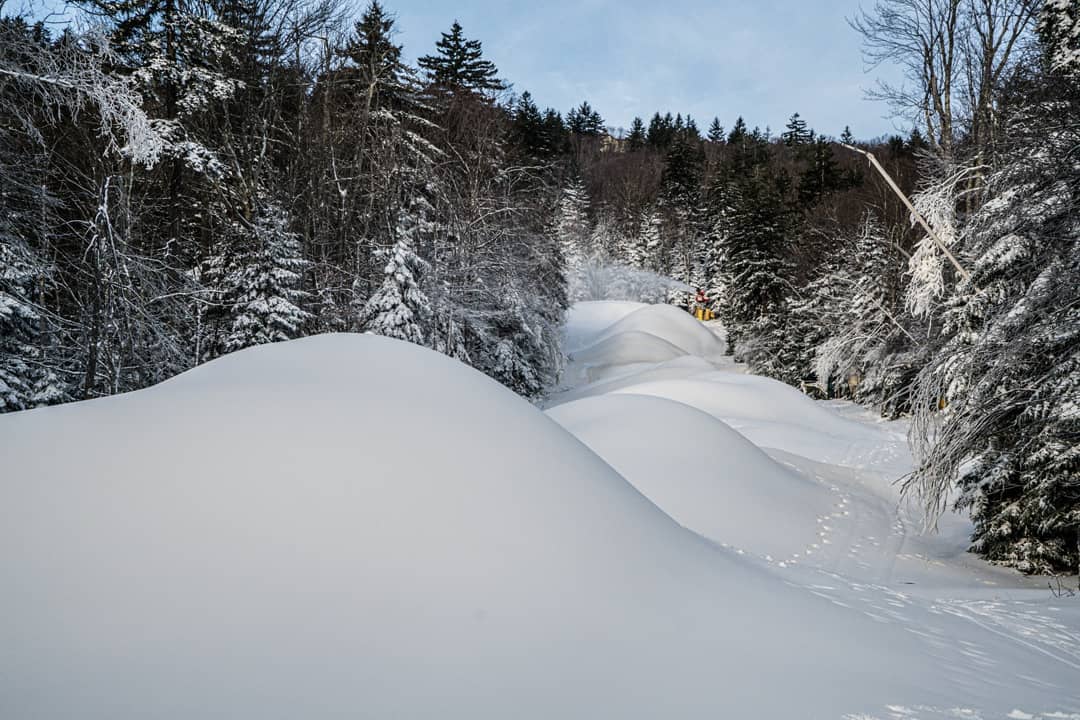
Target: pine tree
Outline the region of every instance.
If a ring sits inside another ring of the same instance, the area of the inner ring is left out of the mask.
[[[810,147],[809,161],[800,179],[798,188],[799,202],[804,208],[812,206],[824,196],[841,188],[843,180],[843,176],[833,154],[832,144],[823,138],[818,138]]]
[[[597,111],[592,108],[588,102],[583,102],[580,106],[571,110],[567,115],[567,126],[570,132],[579,135],[599,136],[605,132],[604,121]]]
[[[548,107],[544,114],[543,123],[543,142],[546,156],[551,157],[563,152],[567,146],[568,132],[560,112]]]
[[[0,413],[20,410],[61,401],[66,395],[66,391],[43,361],[44,333],[46,322],[44,314],[35,299],[37,288],[48,278],[48,268],[22,241],[10,233],[4,220],[0,220]]]
[[[310,315],[301,307],[308,295],[302,290],[302,276],[308,264],[302,257],[299,236],[289,229],[287,215],[277,203],[263,202],[252,224],[245,232],[248,250],[236,259],[223,278],[223,294],[228,302],[227,315],[229,319],[221,346],[222,352],[227,353],[257,345],[299,338]]]
[[[462,26],[455,20],[449,33],[442,33],[441,39],[436,44],[436,54],[421,57],[418,61],[419,66],[426,71],[430,82],[453,91],[469,91],[481,93],[502,90],[506,85],[496,78],[498,70],[491,61],[483,58],[482,44],[479,40],[465,40]]]
[[[718,117],[714,117],[708,131],[707,137],[709,141],[718,144],[722,144],[726,141],[725,131],[722,125],[721,125]]]
[[[853,242],[839,237],[838,244],[847,260],[836,267],[826,267],[819,280],[810,284],[805,292],[804,312],[816,317],[823,334],[811,339],[813,373],[818,383],[825,388],[830,396],[851,396],[853,386],[859,391],[856,399],[872,402],[884,400],[879,394],[884,379],[876,377],[887,347],[896,335],[905,331],[899,327],[896,316],[901,314],[894,301],[896,269],[897,261],[892,256],[885,230],[876,216],[868,212]]]
[[[339,54],[350,62],[350,67],[342,73],[343,84],[356,85],[363,97],[362,108],[365,114],[379,108],[399,106],[411,92],[410,71],[401,59],[402,47],[394,43],[392,39],[395,28],[395,21],[376,0],[372,0],[354,27],[352,36]]]
[[[627,146],[630,151],[636,151],[642,149],[646,144],[646,133],[644,123],[640,117],[635,117],[631,125],[630,131],[627,137]]]
[[[531,94],[526,90],[518,100],[515,107],[512,122],[512,140],[528,157],[541,158],[550,155],[547,139],[545,135],[544,119],[539,109],[533,100]]]
[[[644,270],[656,270],[659,266],[662,248],[662,221],[655,208],[646,208],[642,212],[638,226],[632,242],[626,252],[627,260],[632,267]]]
[[[660,201],[670,221],[668,228],[671,242],[671,268],[665,268],[674,278],[698,288],[704,278],[703,213],[700,190],[703,157],[699,145],[699,141],[684,129],[676,133],[666,155],[666,162],[661,181]],[[682,124],[677,120],[676,127]]]
[[[722,307],[722,316],[728,329],[729,342],[739,356],[747,354],[743,341],[756,341],[759,349],[748,354],[760,364],[772,344],[767,325],[778,327],[785,310],[783,303],[788,288],[784,247],[784,220],[781,200],[764,177],[754,177],[730,189],[731,211],[723,231],[724,282],[725,290]]]
[[[359,315],[359,326],[365,331],[422,345],[426,344],[429,335],[427,328],[431,321],[432,311],[429,299],[420,286],[421,277],[429,265],[415,253],[414,246],[424,228],[425,220],[424,202],[418,200],[411,211],[402,213],[396,231],[397,239],[393,247],[385,253],[386,261],[383,283],[364,305]]]
[[[663,150],[667,148],[673,140],[675,131],[675,122],[670,113],[666,113],[663,117],[657,112],[650,121],[646,137],[648,145],[654,149]]]
[[[748,137],[747,127],[743,118],[739,116],[728,135],[727,140],[728,145],[735,146],[741,149],[747,141]]]
[[[811,139],[811,133],[808,128],[807,123],[800,117],[799,113],[794,113],[789,120],[785,131],[780,135],[785,145],[792,147],[808,143]]]
[[[583,183],[579,180],[574,180],[563,189],[556,208],[552,232],[558,243],[570,274],[574,275],[581,270],[591,255],[590,236],[590,225],[588,217],[588,197]]]

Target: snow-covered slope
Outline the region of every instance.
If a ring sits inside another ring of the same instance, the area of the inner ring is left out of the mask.
[[[550,397],[547,413],[597,452],[639,490],[686,527],[759,561],[787,582],[859,615],[894,625],[925,643],[918,659],[884,646],[876,649],[904,668],[911,662],[938,667],[942,676],[923,687],[929,696],[915,704],[893,701],[859,718],[1002,717],[1080,717],[1080,604],[1053,601],[1039,581],[986,565],[964,551],[971,525],[955,514],[942,518],[940,535],[925,535],[916,513],[902,501],[893,482],[911,468],[902,424],[882,423],[847,403],[816,403],[784,384],[747,374],[711,348],[671,358],[656,353],[655,337],[675,339],[685,334],[686,322],[645,332],[637,322],[647,311],[613,311],[620,318],[604,329],[597,321],[568,328],[579,347],[587,348],[588,373],[569,374],[566,383]],[[974,679],[1012,679],[989,694],[973,690]],[[1046,693],[1030,705],[1021,700],[1038,686]],[[696,325],[722,340],[723,332],[717,324]],[[588,308],[590,320],[604,316],[601,308]],[[851,683],[840,679],[835,688],[846,692]],[[1035,672],[1028,663],[1047,661]],[[929,700],[930,693],[946,698],[945,702]]]
[[[0,417],[0,589],[0,717],[5,718],[521,718],[672,717],[839,718],[888,713],[886,706],[982,707],[1001,714],[1015,708],[1080,712],[1064,690],[1076,672],[1059,661],[1068,651],[1020,645],[949,614],[898,600],[890,589],[868,591],[860,605],[844,581],[810,583],[794,569],[724,548],[681,526],[558,423],[475,371],[422,348],[376,337],[339,334],[238,352],[151,389],[122,396]],[[811,481],[786,474],[750,446],[725,433],[733,463],[782,487]],[[659,400],[614,399],[612,410],[630,416],[629,404],[647,406],[679,425],[691,417],[715,428],[719,421]],[[742,479],[729,496],[734,505],[759,496]],[[707,500],[708,486],[686,486]],[[806,488],[809,508],[821,488]],[[1005,665],[978,667],[979,656]],[[62,435],[66,452],[52,451]]]
[[[782,561],[802,552],[817,539],[822,525],[816,521],[832,512],[837,501],[829,489],[785,468],[724,423],[688,405],[647,395],[615,394],[588,398],[552,408],[548,414],[597,452],[639,490],[681,524],[717,542],[768,555]]]
[[[564,346],[568,351],[573,352],[583,348],[597,339],[598,334],[626,316],[636,311],[650,306],[642,303],[630,302],[589,301],[576,303],[569,311],[566,325]]]

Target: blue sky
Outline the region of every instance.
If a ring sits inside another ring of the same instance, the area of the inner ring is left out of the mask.
[[[858,11],[860,0],[531,0],[382,0],[386,8],[397,15],[398,39],[410,61],[433,51],[436,40],[457,18],[469,38],[482,40],[486,56],[497,64],[501,77],[513,82],[515,92],[531,91],[540,107],[554,107],[563,113],[587,99],[611,127],[627,127],[636,114],[647,120],[656,110],[689,113],[704,131],[715,115],[727,129],[742,114],[749,125],[780,131],[795,111],[820,133],[838,136],[847,124],[860,140],[904,130],[898,122],[887,118],[885,105],[864,100],[864,91],[880,76],[897,79],[893,67],[864,72],[859,37],[844,20]],[[63,7],[63,0],[23,0],[19,5]],[[368,0],[354,0],[359,8]]]
[[[844,20],[858,10],[858,0],[754,0],[714,2],[707,0],[539,0],[528,2],[489,0],[384,0],[385,7],[397,14],[401,41],[410,60],[432,51],[440,32],[447,30],[456,17],[468,37],[482,40],[485,53],[518,91],[529,90],[541,106],[552,106],[563,112],[587,99],[612,126],[627,126],[636,114],[647,120],[655,110],[690,113],[704,131],[714,115],[728,128],[741,113],[750,126],[768,126],[778,133],[793,112],[799,112],[817,131],[838,136],[848,123],[857,137],[868,138],[898,130],[881,104],[863,100],[863,93],[885,69],[866,75],[860,55],[860,39]]]

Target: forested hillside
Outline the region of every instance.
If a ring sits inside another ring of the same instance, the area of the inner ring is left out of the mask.
[[[498,70],[447,9],[448,29],[413,66],[404,60],[392,7],[335,0],[81,0],[82,21],[59,31],[18,13],[0,19],[0,412],[141,389],[218,356],[250,346],[325,332],[373,332],[425,345],[476,367],[526,397],[539,398],[563,369],[560,326],[572,300],[645,299],[689,306],[698,287],[727,328],[731,349],[754,370],[817,394],[873,405],[890,417],[911,415],[918,467],[907,483],[932,515],[953,499],[973,511],[978,551],[1028,572],[1060,571],[1080,564],[1080,6],[1078,0],[885,0],[852,18],[870,62],[899,65],[906,82],[874,90],[910,131],[890,138],[858,138],[856,127],[833,139],[794,112],[784,129],[760,128],[727,107],[701,122],[668,107],[617,131],[587,102],[565,112],[546,108]],[[903,201],[853,147],[873,153],[933,232],[915,223]]]

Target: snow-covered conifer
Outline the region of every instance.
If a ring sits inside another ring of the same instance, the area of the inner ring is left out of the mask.
[[[365,303],[359,316],[359,326],[365,331],[422,345],[426,344],[432,312],[429,299],[420,287],[420,279],[427,265],[416,253],[414,247],[423,218],[411,212],[402,212],[397,227],[395,244],[384,253],[386,262],[383,283]]]
[[[248,249],[236,258],[226,272],[221,289],[228,319],[221,350],[226,353],[257,345],[292,339],[301,336],[310,315],[302,306],[307,296],[302,289],[302,276],[309,264],[303,259],[299,237],[288,227],[288,215],[276,202],[263,202],[251,225],[244,233]]]

